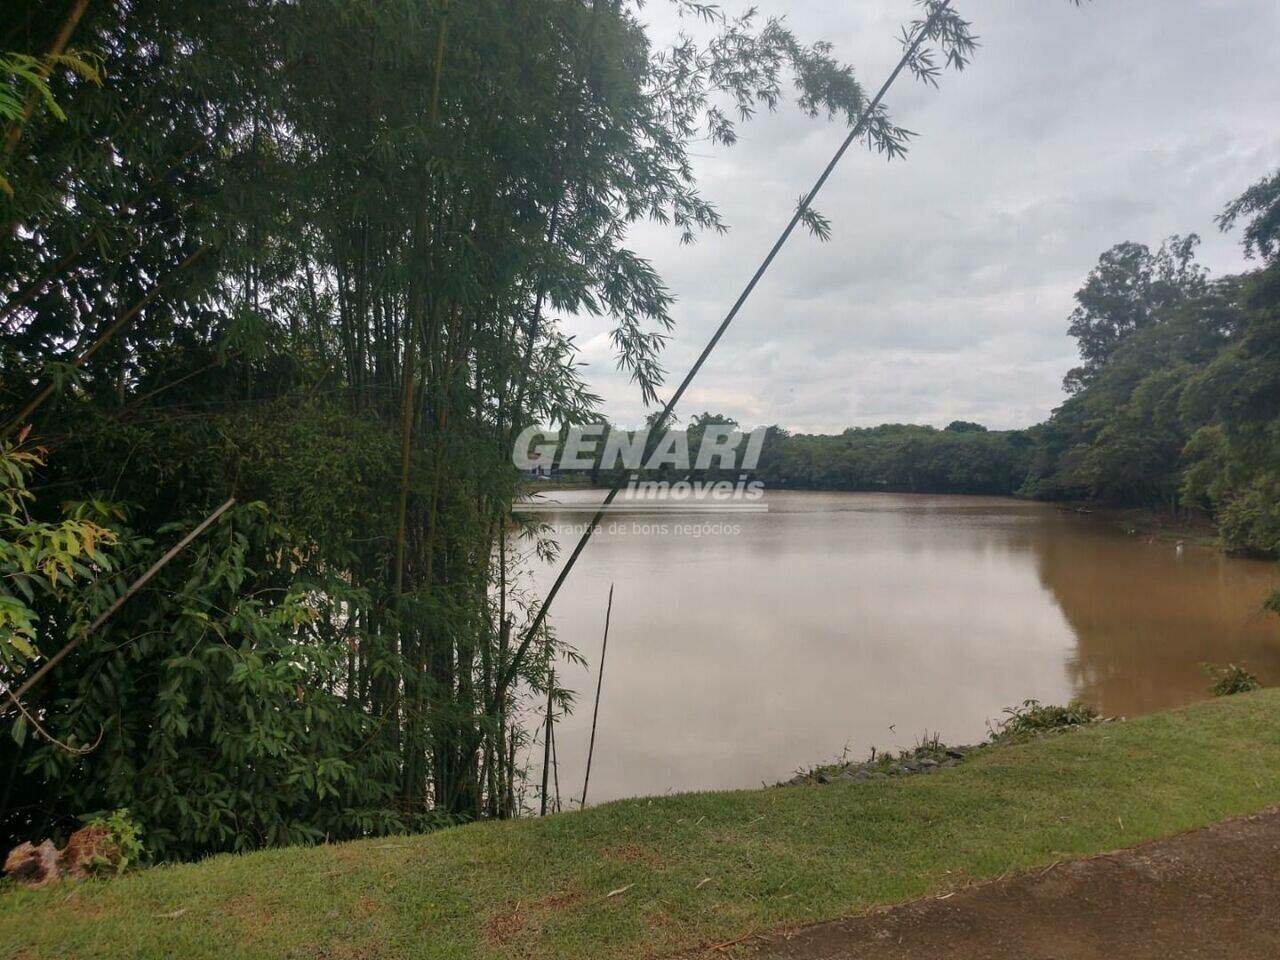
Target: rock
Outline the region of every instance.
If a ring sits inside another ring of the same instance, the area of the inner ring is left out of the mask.
[[[114,872],[122,857],[119,847],[112,838],[110,830],[104,823],[85,827],[72,834],[59,857],[59,865],[64,875],[71,878],[80,879],[105,872]]]
[[[5,874],[14,881],[33,887],[38,887],[59,881],[63,877],[58,863],[59,855],[52,841],[46,839],[36,847],[27,841],[11,850],[6,859],[4,867]]]
[[[932,759],[927,758],[923,758],[918,761],[918,765],[922,768],[928,770],[939,766],[938,762]]]
[[[121,852],[108,827],[100,824],[82,828],[71,836],[63,850],[59,851],[51,840],[46,839],[38,845],[23,843],[13,849],[5,860],[4,873],[16,882],[29,886],[37,887],[67,879],[80,879],[106,872],[114,872],[121,859]]]

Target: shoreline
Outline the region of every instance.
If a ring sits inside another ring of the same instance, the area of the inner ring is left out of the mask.
[[[429,833],[216,856],[198,863],[152,868],[108,882],[39,891],[11,890],[0,896],[0,939],[29,956],[94,955],[107,960],[126,960],[145,942],[151,955],[226,959],[293,955],[394,956],[415,960],[511,955],[559,960],[684,955],[761,933],[853,916],[923,897],[946,897],[1008,873],[1035,872],[1267,809],[1280,803],[1280,741],[1270,734],[1280,713],[1280,691],[1274,688],[976,752],[960,764],[925,775],[848,780],[825,785],[695,793],[620,801],[540,819],[479,823]]]
[[[1275,557],[1250,557],[1224,547],[1213,520],[1207,511],[1192,507],[1178,516],[1144,507],[1110,505],[1090,500],[1042,500],[1013,493],[977,493],[950,491],[915,491],[883,488],[869,489],[844,489],[817,487],[776,486],[766,488],[766,499],[769,493],[880,494],[899,496],[974,498],[996,501],[1012,501],[1049,507],[1063,513],[1097,517],[1128,534],[1218,550],[1228,556],[1267,560],[1280,559]],[[529,483],[525,492],[533,494],[561,491],[609,491],[609,486],[587,481],[545,479]]]

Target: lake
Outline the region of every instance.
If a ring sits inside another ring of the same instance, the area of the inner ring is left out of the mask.
[[[1050,505],[1001,498],[847,493],[769,492],[766,513],[674,518],[655,506],[605,520],[553,606],[552,625],[589,663],[559,665],[559,678],[580,695],[576,709],[555,729],[561,789],[566,805],[580,796],[609,584],[616,585],[589,803],[627,796],[774,783],[815,762],[913,744],[928,732],[953,743],[978,742],[1006,706],[1031,698],[1057,703],[1077,697],[1109,716],[1135,715],[1208,697],[1207,663],[1243,662],[1267,683],[1280,682],[1280,620],[1261,613],[1262,600],[1280,584],[1280,566],[1127,534],[1103,518],[1063,512]],[[543,514],[570,547],[599,491],[569,490],[539,495],[560,505]],[[532,589],[544,594],[560,565],[529,562]],[[541,748],[530,755],[536,784]]]

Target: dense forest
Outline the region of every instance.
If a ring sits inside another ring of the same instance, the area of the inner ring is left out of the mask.
[[[46,0],[6,5],[0,19],[0,445],[0,659],[5,735],[0,741],[0,835],[17,840],[64,833],[86,812],[129,808],[154,859],[384,833],[518,813],[528,704],[546,702],[561,646],[550,629],[530,630],[532,598],[506,551],[513,529],[545,554],[555,546],[510,514],[522,478],[511,462],[512,439],[528,424],[586,422],[599,416],[560,319],[576,312],[609,317],[617,361],[651,403],[664,377],[659,352],[672,325],[670,293],[628,242],[629,226],[642,219],[669,225],[673,244],[726,228],[694,180],[690,144],[733,145],[739,123],[788,104],[813,118],[858,127],[863,145],[889,158],[902,156],[909,138],[824,42],[804,43],[780,20],[671,0],[692,29],[666,45],[650,40],[634,0],[301,2]],[[908,29],[907,74],[933,85],[945,67],[962,68],[974,46],[966,21],[939,0],[926,0]],[[821,237],[826,221],[807,210],[804,224]]]
[[[973,422],[955,421],[942,430],[926,426],[891,424],[868,428],[851,428],[836,436],[792,434],[777,426],[769,429],[756,475],[771,489],[779,488],[1009,495],[1017,491],[1025,479],[1031,461],[1033,442],[1027,431],[991,431]]]
[[[743,473],[717,465],[709,469],[688,471],[686,475],[707,480],[738,479],[741,475],[763,482],[768,489],[793,489],[1013,495],[1025,481],[1032,462],[1034,442],[1030,431],[991,431],[976,423],[956,421],[941,430],[924,425],[890,424],[869,428],[849,428],[839,435],[799,434],[776,425],[766,428],[757,464]],[[625,481],[634,472],[626,470],[619,459],[605,464],[609,433],[622,430],[634,439],[636,433],[614,425],[606,425],[585,455],[594,461],[588,480],[599,487]],[[684,443],[695,460],[707,428],[714,425],[742,431],[740,422],[722,413],[703,412],[689,417]],[[645,480],[672,479],[683,474],[666,465],[659,469],[633,471]],[[555,462],[559,463],[566,449],[562,436],[555,444]],[[747,442],[738,443],[738,454],[745,452]]]

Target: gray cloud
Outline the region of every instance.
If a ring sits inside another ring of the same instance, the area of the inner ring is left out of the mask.
[[[677,411],[719,410],[750,424],[776,422],[798,430],[836,432],[847,426],[899,421],[941,424],[960,417],[1006,428],[1037,422],[1061,401],[1060,377],[1076,360],[1065,330],[1074,292],[1103,249],[1126,239],[1156,244],[1170,233],[1199,232],[1205,239],[1201,259],[1218,275],[1244,266],[1235,238],[1218,235],[1212,219],[1228,199],[1280,164],[1280,104],[1271,70],[1280,16],[1275,0],[1098,0],[1079,9],[1063,0],[961,0],[957,5],[982,37],[983,46],[969,71],[946,75],[939,91],[901,81],[888,102],[896,120],[920,134],[907,160],[890,164],[865,152],[850,153],[817,202],[836,230],[827,245],[797,233]],[[680,248],[671,232],[646,223],[632,233],[635,247],[653,262],[676,295],[676,329],[665,360],[672,381],[686,370],[844,132],[785,108],[741,127],[741,141],[732,149],[700,149],[697,167],[704,193],[718,204],[732,230]],[[867,86],[877,85],[897,57],[896,26],[916,10],[910,0],[874,0],[848,5],[810,0],[762,0],[762,12],[783,14],[802,38],[831,40]],[[636,391],[615,368],[603,321],[578,317],[565,323],[579,337],[590,378],[612,420],[633,425],[645,415]],[[665,4],[647,5],[655,37],[670,37],[677,25]]]

